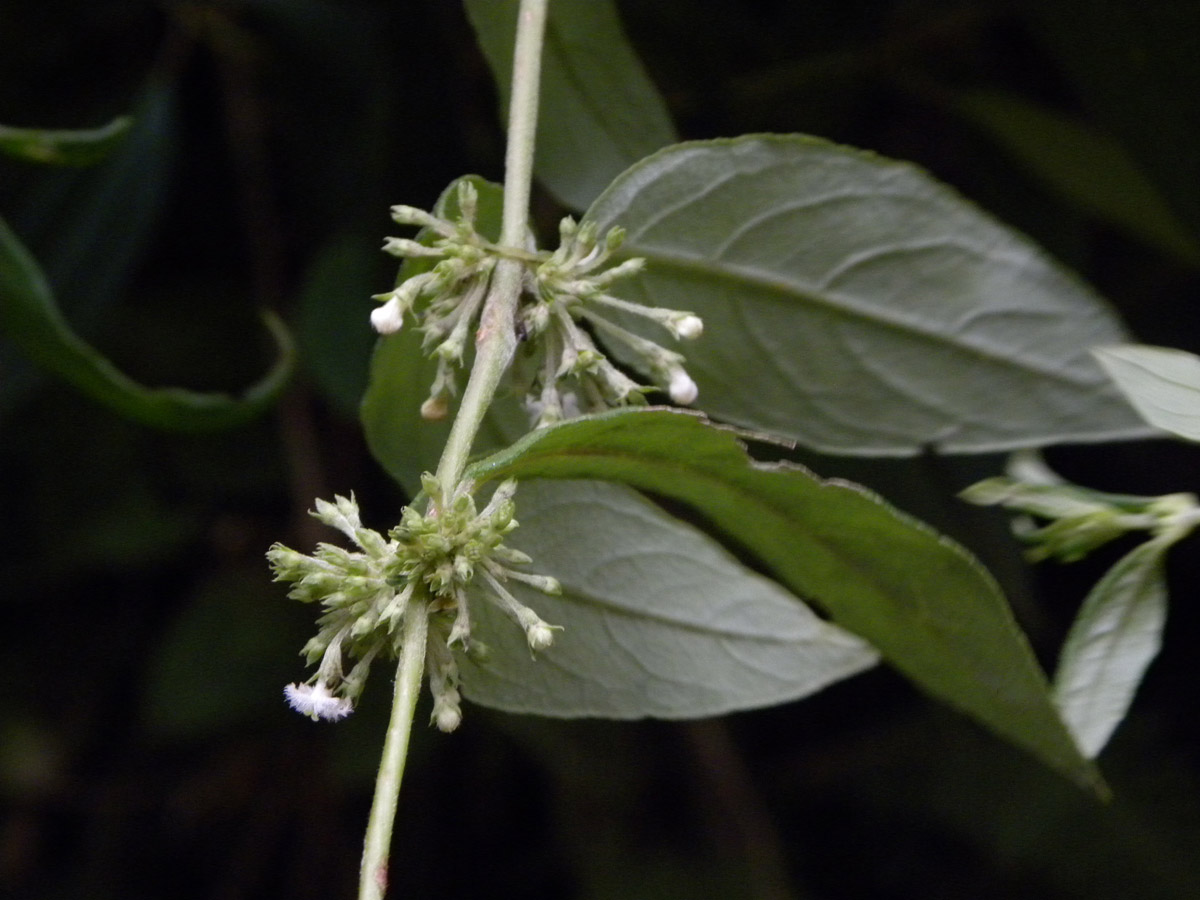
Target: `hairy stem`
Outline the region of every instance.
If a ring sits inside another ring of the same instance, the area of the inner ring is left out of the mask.
[[[496,265],[475,343],[476,356],[469,380],[437,470],[437,477],[449,494],[461,477],[478,429],[516,348],[515,315],[523,278],[523,263],[513,258],[502,258]],[[538,106],[542,46],[549,0],[522,0],[518,16],[509,117],[501,244],[513,248],[525,247]]]
[[[389,852],[400,787],[405,765],[415,708],[421,686],[424,667],[428,624],[427,599],[422,591],[414,591],[407,604],[404,614],[400,656],[395,683],[393,703],[364,844],[364,849],[360,873],[359,900],[382,900],[387,889]]]
[[[427,599],[421,590],[414,592],[405,609],[401,650],[391,715],[366,835],[360,877],[359,900],[382,900],[386,892],[389,850],[416,702],[421,686],[425,658],[428,623]],[[496,263],[476,338],[476,359],[436,474],[449,495],[462,477],[472,443],[516,347],[515,314],[524,275],[524,264],[519,258],[506,257]],[[524,249],[532,174],[543,37],[549,0],[522,0],[517,26],[508,137],[501,245]]]

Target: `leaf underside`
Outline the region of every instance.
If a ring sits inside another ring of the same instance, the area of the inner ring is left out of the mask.
[[[1126,714],[1144,674],[1160,649],[1167,608],[1167,591],[1163,569],[1163,557],[1168,545],[1160,540],[1152,540],[1137,547],[1116,563],[1090,592],[1064,644],[1054,681],[1054,699],[1085,755],[1091,758],[1097,756]]]
[[[1124,339],[1120,323],[1099,298],[1022,236],[1008,229],[914,166],[804,136],[762,135],[676,145],[647,158],[618,177],[586,214],[602,228],[621,225],[629,234],[621,252],[648,259],[646,271],[618,286],[621,295],[634,302],[693,311],[705,319],[705,336],[681,347],[700,390],[699,405],[719,419],[788,437],[825,453],[905,456],[929,448],[942,452],[984,452],[1066,441],[1094,441],[1143,436],[1149,431],[1119,398],[1086,348]],[[640,320],[626,318],[625,327],[662,339]]]
[[[534,557],[536,570],[553,572],[563,586],[563,595],[552,598],[512,581],[508,587],[547,621],[562,627],[551,650],[532,656],[521,631],[490,603],[472,602],[476,628],[491,648],[488,662],[478,666],[463,658],[463,688],[469,700],[510,711],[562,717],[695,718],[796,700],[875,664],[879,656],[868,644],[818,617],[779,585],[746,569],[712,539],[668,515],[623,485],[589,481],[523,482],[519,492],[520,526],[509,542]]]
[[[1130,344],[1095,348],[1092,353],[1121,391],[1147,423],[1188,440],[1200,442],[1200,357],[1177,349]]]
[[[955,706],[1082,783],[1100,790],[1098,775],[1079,752],[1051,700],[1046,680],[994,581],[966,551],[856,485],[818,479],[805,469],[787,464],[765,465],[751,461],[734,435],[691,414],[655,409],[615,411],[540,430],[468,470],[480,482],[500,478],[589,478],[615,481],[684,503],[760,564],[787,589],[828,612],[835,623],[870,642],[889,661],[929,693]]]

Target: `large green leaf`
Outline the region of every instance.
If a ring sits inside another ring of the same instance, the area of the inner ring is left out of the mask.
[[[198,393],[176,388],[149,388],[132,381],[74,333],[60,311],[40,266],[4,221],[0,218],[0,329],[36,363],[61,377],[90,396],[124,416],[154,427],[185,431],[201,431],[232,427],[256,417],[277,397],[286,384],[293,366],[293,353],[290,339],[281,321],[271,313],[263,317],[278,347],[278,359],[268,374],[239,397],[213,393]]]
[[[1080,754],[1051,700],[1046,680],[994,581],[965,550],[855,484],[820,480],[805,469],[787,464],[762,464],[751,461],[733,433],[711,426],[693,414],[656,409],[620,410],[540,430],[468,470],[472,478],[587,478],[617,481],[687,504],[764,566],[782,585],[826,610],[839,625],[869,641],[889,661],[929,693],[957,707],[1083,784],[1098,785],[1098,776]]]
[[[1156,538],[1140,545],[1117,562],[1091,591],[1067,637],[1054,678],[1054,699],[1084,753],[1090,758],[1098,755],[1126,714],[1146,670],[1159,651],[1167,607],[1167,592],[1163,570],[1164,555],[1171,541]]]
[[[667,109],[623,34],[613,0],[589,0],[585,2],[559,2],[550,4],[543,58],[539,126],[534,170],[540,181],[566,205],[584,210],[616,175],[641,158],[676,140]],[[466,9],[497,82],[505,109],[508,105],[518,0],[466,0]]]
[[[620,224],[629,231],[624,251],[649,259],[645,272],[619,287],[628,300],[695,311],[705,320],[705,336],[683,348],[700,391],[699,406],[727,421],[784,435],[823,452],[904,456],[930,447],[945,452],[979,452],[1065,441],[1103,440],[1145,434],[1146,428],[1118,397],[1085,348],[1122,339],[1121,326],[1101,300],[1027,241],[915,167],[805,136],[750,136],[677,145],[653,156],[620,175],[586,215],[604,227]]]
[[[1200,262],[1200,243],[1169,206],[1167,200],[1116,140],[1092,127],[1012,94],[996,92],[966,92],[953,97],[952,107],[990,134],[1013,155],[1056,192],[1082,208],[1157,247],[1191,263]]]
[[[378,339],[371,360],[369,382],[359,410],[368,445],[376,460],[413,496],[421,490],[420,474],[435,469],[448,437],[455,409],[439,422],[422,419],[420,408],[436,375],[436,364],[421,350],[421,334],[407,322],[400,332]],[[458,215],[457,192],[459,182],[470,181],[478,193],[477,230],[485,237],[495,241],[499,237],[504,188],[476,176],[465,176],[452,182],[443,192],[433,210],[440,217],[453,219]],[[518,398],[501,395],[489,410],[475,444],[480,451],[488,451],[507,445],[528,429],[528,419]],[[397,284],[431,267],[429,259],[417,258],[405,260],[397,277]],[[474,358],[470,349],[465,356],[461,386]],[[430,243],[435,236],[423,228],[416,239]],[[365,313],[362,326],[368,327]]]
[[[464,658],[463,690],[475,702],[507,710],[556,716],[695,718],[799,699],[875,664],[879,656],[866,643],[820,618],[777,584],[748,570],[712,539],[670,516],[622,485],[585,481],[523,483],[518,494],[521,526],[509,543],[533,556],[535,570],[553,573],[563,585],[563,595],[551,598],[513,582],[512,590],[546,620],[562,627],[551,650],[531,657],[523,632],[492,604],[474,602],[475,630],[492,650],[482,666]]]
[[[64,130],[22,128],[0,125],[0,151],[27,161],[56,165],[84,166],[93,164],[106,156],[124,136],[132,123],[132,119],[123,116],[114,119],[105,125],[94,129]]]
[[[1200,356],[1176,349],[1131,344],[1117,346],[1094,348],[1093,354],[1133,406],[1148,423],[1189,440],[1200,441]]]

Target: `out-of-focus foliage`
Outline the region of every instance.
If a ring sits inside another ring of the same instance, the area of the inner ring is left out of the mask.
[[[261,555],[274,539],[307,548],[320,538],[303,512],[315,497],[354,489],[373,528],[393,524],[402,499],[368,456],[352,408],[369,364],[368,295],[391,286],[395,266],[375,250],[393,202],[429,208],[448,181],[469,171],[500,180],[503,142],[491,77],[462,7],[444,0],[233,0],[164,5],[136,0],[7,5],[0,30],[0,122],[63,129],[97,127],[130,110],[152,79],[176,92],[176,113],[128,168],[51,169],[0,156],[0,211],[40,264],[72,328],[138,382],[234,393],[261,376],[266,361],[257,309],[277,308],[298,337],[300,379],[272,417],[220,436],[164,436],[129,424],[34,370],[16,349],[0,341],[0,465],[4,474],[5,717],[0,727],[0,894],[21,898],[324,898],[352,893],[370,778],[385,720],[386,691],[372,690],[348,722],[320,727],[286,710],[279,692],[302,671],[297,650],[309,616],[269,582]],[[555,723],[470,709],[462,730],[450,739],[418,729],[398,823],[406,863],[392,875],[397,896],[429,896],[453,873],[456,893],[522,897],[1125,898],[1188,898],[1200,893],[1193,853],[1200,830],[1200,740],[1191,657],[1200,622],[1195,603],[1173,607],[1163,650],[1103,761],[1115,799],[1103,808],[1018,753],[936,708],[883,668],[798,703],[717,723]],[[1006,223],[1030,234],[1114,302],[1141,341],[1200,352],[1199,278],[1186,259],[1127,236],[1013,152],[1036,141],[994,135],[945,101],[969,91],[1001,92],[1110,137],[1193,236],[1198,223],[1197,12],[1184,0],[1029,3],[666,0],[616,3],[625,30],[687,140],[765,130],[808,132],[918,163]],[[992,517],[946,498],[1000,465],[993,460],[850,461],[802,456],[823,474],[852,477],[954,536],[997,571],[1045,663],[1091,585],[1128,547],[1073,569],[1024,569]],[[1196,488],[1194,448],[1149,442],[1053,452],[1052,462],[1075,482],[1149,495]],[[1180,551],[1165,572],[1174,595],[1186,599],[1200,583],[1198,567]],[[542,194],[536,224],[549,235],[562,210]]]

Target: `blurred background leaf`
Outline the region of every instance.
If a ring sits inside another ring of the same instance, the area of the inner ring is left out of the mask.
[[[25,161],[55,165],[88,166],[104,158],[128,131],[132,121],[129,117],[123,116],[114,119],[105,125],[93,129],[59,130],[17,127],[0,125],[0,151]]]
[[[667,107],[624,36],[616,6],[611,0],[550,4],[540,93],[540,127],[535,157],[535,175],[558,200],[577,210],[583,210],[624,168],[677,139]],[[510,84],[518,0],[467,0],[465,7],[499,87],[502,115],[506,115]]]

